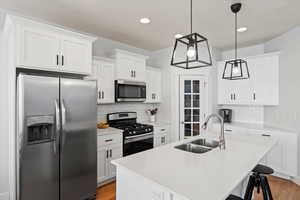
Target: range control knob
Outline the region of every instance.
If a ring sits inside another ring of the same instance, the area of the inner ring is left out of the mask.
[[[137,133],[135,132],[137,131],[133,131],[133,134]]]

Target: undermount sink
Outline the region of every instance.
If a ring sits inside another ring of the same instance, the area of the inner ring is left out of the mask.
[[[197,139],[197,140],[190,142],[193,144],[194,144],[207,147],[211,148],[215,148],[219,146],[219,142],[214,140],[204,139]]]
[[[192,141],[193,142],[182,144],[174,147],[177,149],[189,152],[200,154],[208,152],[215,148],[219,146],[219,142],[214,140],[202,139],[199,139]]]

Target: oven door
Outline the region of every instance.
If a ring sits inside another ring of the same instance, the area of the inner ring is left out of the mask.
[[[127,137],[122,141],[124,141],[123,148],[123,156],[127,156],[133,154],[151,149],[153,148],[154,139],[153,137],[153,133],[149,133],[145,134],[136,136],[131,136]]]
[[[142,102],[146,100],[146,83],[142,82],[135,82],[120,80],[116,80],[115,85],[115,90],[116,102]]]

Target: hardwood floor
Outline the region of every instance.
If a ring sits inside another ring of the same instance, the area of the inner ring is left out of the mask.
[[[99,188],[98,188],[97,192],[97,196],[96,200],[115,200],[116,198],[116,186],[115,182],[108,184],[103,186]]]
[[[273,176],[269,176],[268,179],[271,189],[273,197],[274,200],[300,200],[300,186],[299,186],[294,183],[293,182],[278,178]],[[261,191],[259,195],[255,193],[255,200],[263,200],[262,193]]]
[[[297,185],[289,181],[271,176],[268,178],[272,192],[274,200],[300,200],[300,186]],[[97,199],[95,200],[115,200],[116,198],[116,186],[115,182],[108,184],[99,188],[98,187],[97,195]],[[254,200],[263,200],[262,195],[262,193],[253,195],[255,196]]]

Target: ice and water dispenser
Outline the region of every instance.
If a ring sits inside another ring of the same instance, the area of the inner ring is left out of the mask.
[[[37,144],[41,143],[50,142],[54,139],[55,131],[55,127],[54,116],[50,115],[45,115],[43,116],[31,116],[27,117],[27,123],[26,128],[27,126],[27,144]]]

